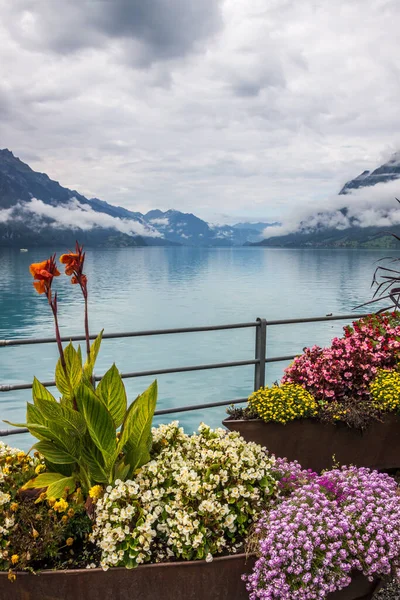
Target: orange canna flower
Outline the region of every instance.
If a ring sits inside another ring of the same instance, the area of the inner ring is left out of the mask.
[[[50,290],[53,278],[60,275],[55,262],[55,255],[48,259],[39,263],[32,263],[29,268],[31,274],[34,278],[33,284],[36,290],[40,294],[46,293]]]
[[[82,288],[83,291],[86,287],[87,283],[87,277],[83,273],[83,269],[85,257],[85,253],[83,251],[83,247],[76,242],[75,252],[71,252],[64,254],[60,256],[60,262],[65,265],[65,273],[67,276],[71,276],[71,284],[79,284]]]
[[[65,265],[65,274],[69,276],[79,269],[79,267],[83,261],[81,256],[77,253],[68,253],[60,256],[60,262]]]

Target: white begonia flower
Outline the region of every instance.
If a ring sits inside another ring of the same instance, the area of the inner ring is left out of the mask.
[[[159,446],[151,461],[139,469],[133,480],[109,486],[106,493],[96,506],[97,514],[94,530],[91,538],[102,550],[101,565],[124,565],[128,559],[139,564],[143,562],[159,562],[171,557],[179,558],[196,557],[197,550],[208,543],[208,556],[228,550],[234,552],[237,548],[226,535],[226,531],[245,532],[270,492],[276,488],[274,477],[270,477],[267,493],[258,486],[261,479],[269,474],[273,461],[259,445],[245,442],[238,434],[220,429],[213,431],[203,423],[199,428],[199,433],[189,437],[176,422],[153,429],[153,443]],[[234,504],[227,503],[233,497],[241,497],[244,501],[239,513],[246,516],[245,524],[237,524]]]

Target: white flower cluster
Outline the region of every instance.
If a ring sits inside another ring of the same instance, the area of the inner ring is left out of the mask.
[[[213,555],[236,552],[241,548],[250,525],[277,488],[273,468],[275,459],[269,456],[264,448],[254,443],[248,443],[235,432],[228,432],[222,429],[212,430],[202,423],[197,434],[186,435],[176,422],[153,429],[153,459],[138,471],[133,481],[116,481],[114,486],[107,487],[106,492],[96,505],[96,519],[91,538],[102,550],[101,566],[105,569],[111,566],[124,565],[130,568],[145,562],[163,562],[173,557],[187,560],[200,559],[212,560]]]
[[[7,556],[8,553],[6,549],[7,542],[4,538],[8,536],[10,531],[15,524],[15,519],[14,515],[6,516],[3,509],[11,502],[11,495],[2,489],[4,482],[9,470],[7,463],[7,457],[15,458],[22,453],[19,449],[12,448],[0,441],[0,519],[0,561]]]

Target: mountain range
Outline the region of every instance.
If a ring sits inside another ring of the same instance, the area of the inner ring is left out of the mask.
[[[9,149],[0,150],[0,246],[28,247],[37,246],[71,245],[77,237],[82,244],[94,246],[137,246],[160,245],[209,246],[238,246],[259,240],[263,231],[273,223],[239,223],[235,225],[212,225],[192,214],[173,210],[164,211],[154,210],[144,214],[113,205],[97,198],[88,199],[77,191],[66,188],[50,178],[47,174],[36,172],[18,158]]]
[[[274,247],[297,248],[301,247],[330,248],[395,248],[400,246],[399,242],[390,234],[394,233],[400,237],[400,224],[389,224],[385,226],[380,226],[372,223],[368,226],[360,226],[360,220],[357,216],[356,211],[352,210],[353,202],[352,195],[368,188],[382,184],[399,180],[397,196],[400,197],[400,152],[396,152],[388,161],[371,172],[366,170],[343,186],[338,195],[344,197],[342,206],[336,213],[320,211],[311,216],[307,221],[300,222],[297,231],[284,235],[271,237],[250,245]],[[333,215],[339,223],[341,214],[346,221],[346,226],[326,226],[326,223],[333,222]],[[379,194],[377,190],[376,199],[373,204],[374,210],[379,211]],[[376,223],[380,217],[385,217],[385,211],[381,209],[376,219]],[[395,194],[393,200],[393,209],[397,208]],[[381,193],[385,186],[380,185],[379,189]],[[310,227],[310,222],[314,222],[314,226]],[[390,213],[386,211],[386,216]]]

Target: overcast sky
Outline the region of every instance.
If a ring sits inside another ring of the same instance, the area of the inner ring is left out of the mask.
[[[399,40],[400,1],[394,0],[0,0],[0,147],[7,147],[35,169],[86,195],[144,212],[153,208],[183,210],[215,222],[234,222],[240,220],[293,220],[293,214],[323,208],[325,202],[339,191],[344,182],[366,169],[374,169],[400,147],[400,45]]]

